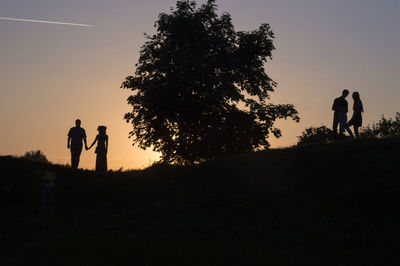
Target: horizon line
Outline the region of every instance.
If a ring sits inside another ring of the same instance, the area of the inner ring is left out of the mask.
[[[1,17],[0,16],[0,20],[18,21],[23,22],[43,23],[48,24],[66,25],[71,26],[90,27],[94,27],[94,25],[83,24],[75,23],[64,22],[52,21],[38,20],[19,18]]]

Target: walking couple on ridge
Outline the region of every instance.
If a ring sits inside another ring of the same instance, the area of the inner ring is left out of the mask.
[[[362,102],[360,98],[360,94],[357,92],[353,92],[352,97],[354,102],[353,107],[353,116],[347,123],[348,104],[345,98],[349,95],[349,91],[347,89],[343,90],[342,95],[335,99],[332,108],[333,112],[334,110],[333,127],[334,137],[336,138],[338,133],[337,130],[339,125],[339,137],[343,137],[345,130],[348,132],[351,137],[355,137],[354,136],[349,126],[353,126],[355,135],[358,140],[359,138],[359,129],[362,125],[362,114],[364,111]]]
[[[73,127],[69,130],[68,137],[67,148],[70,149],[71,155],[71,164],[72,168],[77,169],[79,164],[80,157],[83,147],[83,142],[84,142],[86,150],[89,150],[97,141],[97,146],[95,152],[97,154],[96,159],[96,171],[101,172],[107,172],[107,162],[108,140],[108,136],[106,133],[106,126],[99,126],[97,130],[99,133],[96,137],[92,144],[88,147],[87,145],[86,134],[85,130],[81,126],[81,122],[78,118],[75,122],[75,127]]]

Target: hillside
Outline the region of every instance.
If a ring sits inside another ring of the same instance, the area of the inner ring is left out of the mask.
[[[0,257],[0,265],[23,265],[34,262],[38,265],[271,265],[391,265],[400,263],[396,247],[400,239],[400,182],[399,178],[400,140],[367,140],[274,150],[233,156],[194,166],[177,167],[165,165],[157,165],[141,171],[113,172],[103,175],[90,171],[77,171],[61,166],[54,166],[61,183],[58,193],[56,213],[48,218],[40,212],[41,194],[41,177],[44,169],[53,166],[7,157],[0,157],[0,201],[1,213],[0,248],[6,255]]]

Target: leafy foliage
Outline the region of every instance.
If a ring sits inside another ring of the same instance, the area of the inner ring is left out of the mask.
[[[359,132],[360,136],[360,138],[366,139],[371,138],[376,138],[377,136],[375,130],[375,126],[374,124],[371,128],[368,124],[368,126],[364,127],[361,128]]]
[[[23,158],[28,160],[40,162],[44,163],[48,163],[49,162],[47,158],[43,152],[39,150],[35,150],[37,151],[32,151],[26,152]]]
[[[397,112],[394,118],[385,118],[382,114],[382,116],[378,122],[371,127],[370,126],[363,128],[363,132],[366,136],[370,135],[377,137],[399,137],[400,135],[400,112]]]
[[[161,13],[155,24],[158,33],[152,36],[145,35],[148,40],[141,49],[139,61],[134,76],[128,76],[121,87],[131,89],[134,93],[127,99],[133,110],[125,115],[126,121],[134,126],[130,134],[138,146],[143,149],[152,147],[154,151],[161,152],[163,161],[178,163],[193,163],[228,154],[264,149],[268,147],[268,135],[271,133],[277,137],[281,137],[281,131],[273,125],[276,119],[290,118],[299,122],[298,114],[293,105],[274,105],[265,103],[276,84],[265,72],[264,65],[272,56],[274,34],[268,24],[263,24],[256,30],[248,32],[235,32],[229,13],[218,15],[215,0],[210,0],[205,4],[198,8],[195,1],[180,0],[170,14]]]
[[[316,144],[327,143],[331,141],[333,141],[333,131],[325,126],[322,126],[318,127],[312,127],[306,128],[302,135],[298,137],[299,141],[298,140],[298,145]]]
[[[360,129],[360,137],[365,139],[366,138],[375,138],[396,137],[400,137],[400,112],[397,112],[394,118],[385,118],[383,115],[377,123],[370,126],[369,125]],[[311,127],[307,128],[303,131],[302,135],[298,137],[298,145],[304,145],[314,143],[326,143],[330,142],[334,140],[333,135],[333,131],[325,126],[319,127]]]

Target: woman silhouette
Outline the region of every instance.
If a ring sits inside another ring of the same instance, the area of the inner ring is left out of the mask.
[[[353,115],[349,122],[347,123],[346,128],[347,132],[353,137],[353,134],[350,128],[350,126],[354,126],[354,131],[357,139],[359,139],[359,133],[358,129],[362,126],[362,112],[364,112],[363,105],[362,100],[361,102],[360,96],[358,92],[354,92],[352,95],[353,101],[354,99],[353,111]]]
[[[99,126],[98,129],[99,134],[98,134],[93,142],[88,149],[90,149],[96,142],[98,143],[95,152],[97,154],[96,159],[96,171],[101,172],[107,172],[107,161],[108,141],[108,135],[106,135],[106,126]]]

